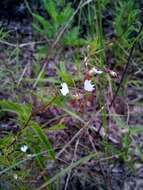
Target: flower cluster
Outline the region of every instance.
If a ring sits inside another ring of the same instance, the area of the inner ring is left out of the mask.
[[[89,71],[87,75],[88,77],[85,78],[83,87],[85,91],[91,92],[95,89],[93,83],[92,85],[91,80],[92,76],[97,75],[99,75],[103,73],[109,73],[111,76],[116,77],[117,77],[117,73],[109,69],[105,68],[104,71],[98,69],[94,67],[90,70]],[[69,94],[69,89],[67,83],[66,84],[65,82],[61,84],[61,88],[62,87],[60,90],[62,95],[65,96],[68,94]]]
[[[85,91],[91,92],[95,89],[93,83],[92,85],[91,80],[85,80],[84,83],[84,90],[87,90]],[[65,82],[61,84],[61,88],[62,87],[60,90],[63,96],[67,96],[65,95],[69,94],[69,89],[67,83],[66,84]]]

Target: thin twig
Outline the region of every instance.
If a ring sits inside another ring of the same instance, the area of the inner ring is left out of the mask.
[[[120,89],[123,82],[128,69],[130,65],[133,53],[135,46],[137,42],[137,40],[136,40],[135,40],[132,46],[129,54],[128,57],[126,65],[122,75],[121,78],[120,82],[114,96],[109,107],[111,108],[114,103]],[[141,33],[143,28],[143,24],[142,24],[140,29],[137,35],[136,39],[138,38],[138,37]]]
[[[60,151],[57,155],[56,157],[59,158],[57,157],[61,157],[60,156],[71,143],[80,135],[85,128],[86,127],[84,127],[80,129],[71,139],[62,149],[61,151],[60,149]]]
[[[73,158],[71,162],[71,166],[73,164],[76,158],[76,154],[79,142],[79,139],[78,139],[75,145],[75,148]],[[68,185],[71,174],[72,169],[68,174],[66,181],[65,187],[64,190],[67,190]]]
[[[19,79],[18,82],[17,86],[19,87],[20,84],[28,68],[30,64],[28,63],[23,70],[22,74],[21,74]]]
[[[18,48],[22,48],[28,46],[42,44],[44,44],[48,42],[47,40],[41,41],[36,41],[38,42],[34,41],[36,42],[30,42],[19,44],[14,44],[6,41],[0,40],[0,43],[5,45],[17,48],[18,46]]]

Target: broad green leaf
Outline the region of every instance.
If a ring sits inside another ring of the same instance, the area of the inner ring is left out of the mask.
[[[44,145],[49,155],[52,159],[55,159],[55,154],[53,149],[49,141],[47,136],[45,134],[41,128],[38,124],[39,123],[33,122],[32,121],[31,126],[37,134],[39,138]]]

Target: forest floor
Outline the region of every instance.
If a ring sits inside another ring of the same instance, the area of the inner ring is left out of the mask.
[[[123,135],[128,132],[128,128],[118,128],[117,123],[109,123],[108,135],[106,139],[109,146],[105,155],[105,132],[102,128],[99,130],[101,123],[101,114],[94,111],[98,109],[96,98],[96,90],[90,96],[90,100],[84,100],[86,105],[83,111],[80,110],[79,105],[74,105],[75,107],[71,111],[77,111],[78,114],[77,118],[69,114],[70,109],[68,103],[66,111],[59,108],[52,106],[45,111],[34,116],[34,120],[38,121],[43,127],[44,131],[56,152],[57,162],[47,161],[46,169],[41,171],[34,167],[30,161],[24,164],[23,168],[31,168],[28,180],[31,182],[28,185],[29,188],[35,188],[43,183],[43,177],[47,171],[52,176],[67,165],[69,165],[75,161],[87,155],[91,152],[98,152],[98,159],[92,159],[81,166],[78,166],[63,176],[61,183],[64,189],[103,190],[107,189],[126,190],[143,190],[143,134],[139,133],[129,137],[130,147],[127,153],[127,162],[121,159],[120,154],[124,146],[121,140]],[[24,24],[12,22],[6,27],[9,32],[7,40],[0,40],[0,80],[1,84],[0,89],[0,100],[4,99],[13,101],[17,100],[22,103],[27,103],[31,102],[35,107],[42,106],[35,94],[40,94],[45,97],[49,95],[55,86],[61,88],[56,75],[56,67],[62,59],[66,64],[66,68],[71,75],[78,75],[78,71],[73,62],[73,58],[76,51],[80,52],[84,55],[84,48],[64,48],[56,47],[58,50],[54,59],[49,60],[45,71],[45,78],[35,85],[35,77],[42,65],[45,58],[42,53],[38,53],[38,48],[46,43],[44,40],[33,34],[32,26],[24,20]],[[131,127],[135,125],[143,127],[143,85],[142,83],[143,75],[141,71],[137,70],[129,73],[129,80],[134,80],[139,81],[139,85],[130,83],[123,88],[124,92],[124,96],[118,96],[114,108],[115,116],[119,116],[124,120],[125,126],[129,125]],[[3,138],[11,133],[16,135],[20,128],[13,121],[13,114],[8,113],[1,116],[0,127],[0,137]],[[12,189],[11,185],[3,174],[0,180],[0,187],[5,190]],[[58,123],[66,125],[64,129],[53,131],[48,129]],[[109,153],[110,146],[117,151],[113,154]],[[81,70],[85,71],[85,66],[81,64]],[[121,79],[122,70],[117,73]],[[85,123],[89,124],[89,128],[85,127]],[[107,94],[108,89],[105,89],[105,94]],[[79,84],[79,91],[82,92]]]

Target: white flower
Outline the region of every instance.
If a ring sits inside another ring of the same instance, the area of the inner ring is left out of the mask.
[[[68,85],[66,83],[62,83],[62,85],[61,83],[62,89],[60,89],[61,92],[63,96],[66,96],[69,92]]]
[[[87,91],[92,92],[94,89],[94,85],[91,84],[91,80],[85,80],[84,83],[84,89]]]
[[[117,73],[113,71],[110,71],[110,75],[114,77],[117,77]]]
[[[28,149],[28,146],[26,145],[22,145],[20,149],[21,151],[25,153]]]
[[[88,57],[85,57],[84,60],[85,65],[87,68],[88,62]]]
[[[18,175],[17,174],[13,174],[14,179],[17,180],[18,179]]]
[[[102,74],[103,72],[103,71],[96,69],[98,68],[93,67],[89,72],[89,74],[93,75],[94,74]]]

